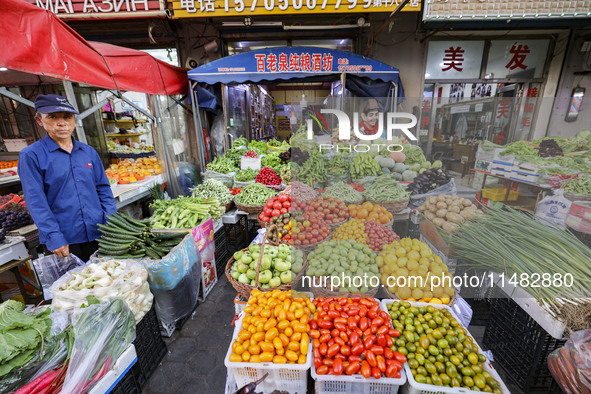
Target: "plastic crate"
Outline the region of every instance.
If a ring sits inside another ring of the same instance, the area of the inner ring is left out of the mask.
[[[136,338],[133,343],[135,347],[137,355],[137,362],[132,368],[139,387],[143,388],[145,384],[151,376],[167,352],[167,348],[160,334],[160,325],[155,310],[154,304],[150,310],[136,326]]]
[[[486,189],[482,189],[482,197],[494,201],[500,202],[504,201],[507,190],[506,188],[490,188]],[[519,192],[510,189],[507,201],[516,201],[519,196]]]
[[[233,224],[224,224],[228,245],[229,253],[231,254],[248,246],[247,239],[247,221],[245,215],[241,215],[237,223]]]
[[[215,256],[216,272],[219,279],[224,276],[225,268],[226,264],[230,257],[230,253],[228,247],[228,243],[226,234],[224,226],[214,234],[215,248]]]
[[[405,394],[445,394],[443,393],[456,394],[471,393],[472,391],[466,388],[451,387],[437,386],[419,383],[415,380],[407,363],[404,364],[404,370],[406,373],[406,383],[400,391]],[[502,393],[510,394],[510,392],[492,365],[490,361],[483,363],[485,372],[486,371],[495,379],[499,382]],[[432,306],[438,309],[447,309],[458,322],[459,326],[464,328],[459,319],[452,309],[446,305],[423,303],[410,301],[410,305],[419,307],[423,306],[425,307]],[[388,311],[387,306],[397,300],[388,299],[380,301],[381,309],[387,312]],[[483,355],[482,348],[474,339],[467,329],[467,334],[472,338],[474,343],[479,346],[479,353]]]
[[[466,300],[472,309],[473,314],[471,320],[470,325],[475,325],[486,326],[488,322],[490,314],[490,301],[487,299],[466,298]]]
[[[498,298],[502,295],[496,290],[495,297],[490,299],[490,317],[483,336],[483,346],[493,352],[495,361],[501,369],[503,369],[509,379],[525,392],[551,392],[553,378],[547,367],[547,357],[554,350],[564,345],[566,339],[557,339],[553,337],[516,303],[510,298]]]
[[[308,372],[312,363],[312,344],[310,341],[308,352],[307,359],[305,364],[283,364],[263,363],[231,362],[229,358],[232,351],[232,345],[241,329],[243,314],[236,322],[233,337],[224,360],[224,363],[228,370],[229,374],[233,375],[237,387],[242,387],[261,378],[267,373],[270,373],[262,383],[258,385],[256,391],[261,391],[265,393],[269,393],[275,390],[285,391],[291,394],[302,394],[307,392]]]
[[[110,394],[138,394],[142,392],[139,386],[136,378],[134,374],[133,369],[130,369],[110,392]]]
[[[247,220],[247,244],[249,244],[257,235],[257,230],[261,228],[258,222],[258,220]]]
[[[311,376],[315,381],[315,389],[317,394],[339,393],[348,394],[396,394],[401,386],[406,383],[406,375],[404,370],[401,371],[401,377],[397,379],[391,378],[384,378],[376,379],[372,377],[366,378],[361,375],[316,375],[316,368],[312,366]]]

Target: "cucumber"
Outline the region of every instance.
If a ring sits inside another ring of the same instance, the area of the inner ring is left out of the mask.
[[[135,231],[125,230],[119,227],[113,227],[105,225],[99,224],[98,225],[99,228],[103,234],[110,235],[114,237],[118,235],[134,235],[138,236],[142,234],[144,232],[142,231]]]
[[[122,255],[127,254],[127,253],[129,249],[121,250],[113,250],[109,249],[107,250],[100,247],[99,246],[98,253],[107,255],[108,256],[113,257],[117,257]]]
[[[118,234],[116,236],[104,235],[100,238],[102,238],[110,242],[121,243],[119,242],[128,241],[130,242],[140,240],[140,237],[136,235]]]
[[[130,224],[134,226],[146,228],[144,227],[147,227],[146,223],[133,218],[124,213],[119,213],[119,216],[125,220]]]
[[[152,259],[159,260],[160,258],[158,254],[155,251],[151,250],[148,246],[145,251],[146,251],[146,255]]]
[[[188,232],[185,232],[181,233],[156,233],[155,237],[153,238],[163,240],[165,239],[177,238],[184,238]]]
[[[112,216],[108,216],[109,221],[123,230],[126,230],[132,232],[138,232],[139,230],[140,234],[144,229],[145,231],[145,226],[143,225],[141,226],[133,225],[128,222],[121,217],[117,215],[110,215]]]
[[[105,250],[116,251],[122,250],[127,251],[131,248],[130,247],[129,245],[122,245],[124,244],[117,245],[101,242],[99,242],[99,247]]]

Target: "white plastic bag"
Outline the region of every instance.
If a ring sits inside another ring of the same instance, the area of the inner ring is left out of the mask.
[[[411,195],[410,198],[410,207],[418,207],[424,204],[427,198],[431,196],[437,196],[441,194],[446,194],[453,195],[457,194],[457,191],[454,179],[452,178],[449,182],[434,189],[428,192],[423,194]]]
[[[547,196],[537,203],[536,216],[540,217],[562,229],[566,228],[565,224],[566,218],[571,207],[572,201],[564,197],[564,189],[558,189],[553,196]]]
[[[52,254],[33,260],[32,262],[42,287],[45,301],[52,299],[52,294],[48,291],[55,281],[62,277],[67,272],[78,267],[84,266],[86,263],[82,262],[78,257],[73,254],[65,258],[61,258],[54,254]]]
[[[86,297],[91,295],[101,300],[115,297],[119,297],[124,301],[134,314],[138,323],[150,309],[153,299],[147,280],[148,274],[145,268],[137,262],[132,260],[119,261],[114,259],[106,259],[101,261],[87,265],[81,270],[79,266],[68,272],[55,282],[49,290],[53,295],[54,299],[52,305],[53,310],[71,312],[78,308],[87,301]]]
[[[464,327],[468,327],[472,319],[473,313],[471,306],[461,297],[458,294],[456,297],[455,303],[452,307],[453,312],[457,315],[460,320],[460,322]]]

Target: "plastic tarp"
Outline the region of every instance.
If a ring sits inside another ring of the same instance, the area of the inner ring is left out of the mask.
[[[71,81],[108,89],[115,89],[167,95],[187,93],[187,83],[186,70],[168,65],[143,52],[111,45],[88,42],[51,12],[20,0],[1,0],[0,4],[2,48],[0,52],[0,66],[16,71]],[[10,85],[9,81],[3,81],[3,85]]]
[[[240,53],[232,56],[225,57],[203,65],[187,72],[189,79],[210,84],[221,83],[226,84],[251,82],[256,83],[280,82],[296,79],[336,79],[343,73],[376,81],[393,82],[399,86],[399,98],[402,92],[400,85],[399,71],[395,68],[375,60],[351,53],[323,48],[311,47],[276,47]]]

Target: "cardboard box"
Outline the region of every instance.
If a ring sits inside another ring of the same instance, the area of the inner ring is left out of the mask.
[[[493,165],[492,161],[478,160],[476,160],[475,167],[475,171],[482,172],[487,174],[491,174],[492,166]]]
[[[491,174],[497,176],[501,176],[507,178],[509,178],[511,175],[512,170],[507,170],[501,167],[502,168],[496,167],[494,167],[494,163],[493,162],[493,167],[491,170]]]
[[[4,142],[7,151],[10,152],[19,152],[23,149],[28,146],[28,143],[26,139],[5,139]]]
[[[535,174],[532,174],[520,171],[513,170],[510,175],[510,179],[512,179],[524,182],[533,184],[537,184],[538,182],[539,175]]]
[[[504,164],[513,165],[516,161],[516,156],[514,155],[510,155],[504,156],[500,153],[504,150],[502,149],[495,149],[493,160],[493,162],[506,163]]]
[[[421,215],[419,226],[419,231],[422,236],[424,236],[426,240],[442,253],[448,257],[452,256],[451,246],[448,242],[449,238],[451,237],[451,233],[447,232],[435,225],[432,221]]]

